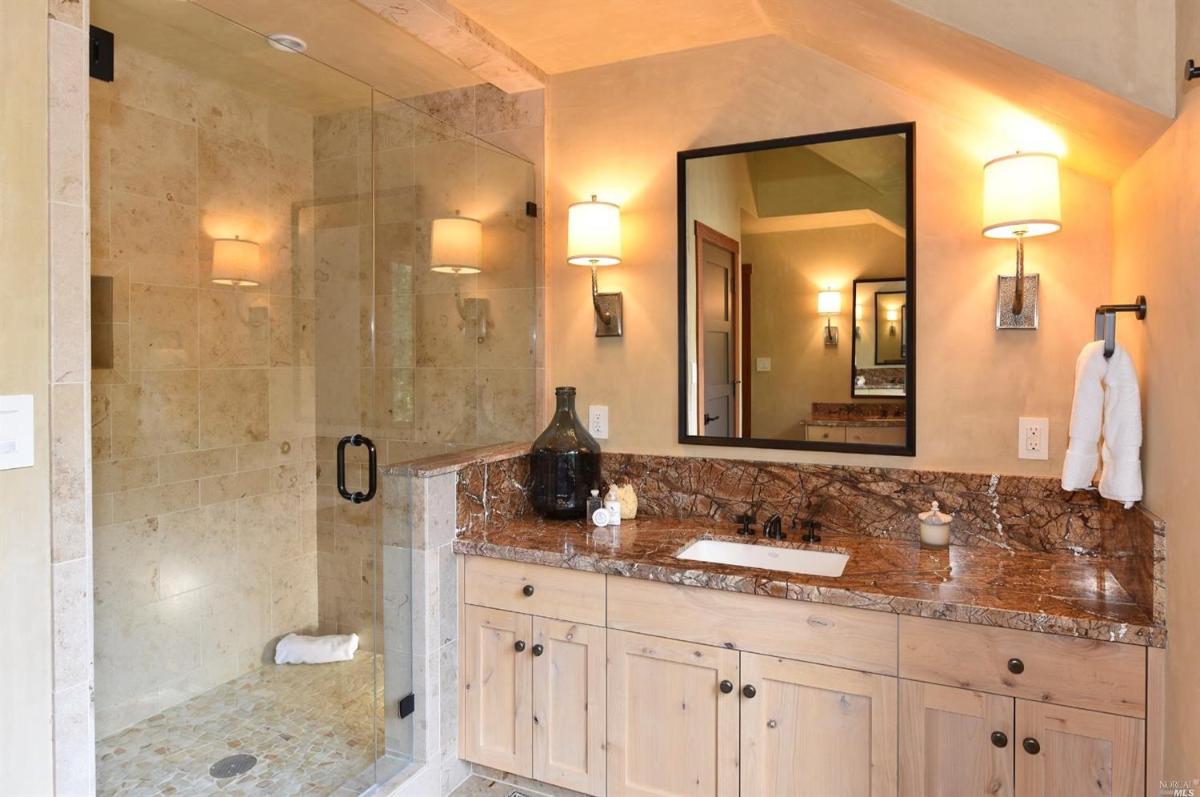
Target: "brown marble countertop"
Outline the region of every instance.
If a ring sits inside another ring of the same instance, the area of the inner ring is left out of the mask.
[[[645,518],[624,522],[621,526],[599,529],[580,521],[547,521],[533,516],[481,523],[454,540],[455,552],[643,579],[904,614],[1158,647],[1166,646],[1166,628],[1154,625],[1149,611],[1131,599],[1101,558],[956,545],[944,550],[924,549],[918,543],[825,532],[817,548],[850,554],[843,576],[831,578],[675,559],[675,554],[698,537],[721,537],[743,542],[804,548],[794,531],[784,543],[734,535],[735,527],[703,518]]]
[[[864,426],[877,427],[904,427],[907,423],[905,418],[847,418],[843,419],[813,419],[806,421],[809,426],[839,427],[860,427]]]

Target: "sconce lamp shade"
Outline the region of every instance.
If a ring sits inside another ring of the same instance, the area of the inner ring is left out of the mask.
[[[818,293],[818,313],[824,315],[834,315],[840,313],[841,309],[841,296],[840,292],[833,290],[825,290]]]
[[[899,318],[899,314],[898,310],[894,309],[888,309],[885,314],[886,320],[890,322],[896,322]]]
[[[476,219],[460,216],[433,219],[431,227],[431,270],[435,272],[455,274],[475,274],[480,272],[482,244],[482,223]]]
[[[619,206],[613,203],[597,201],[596,195],[592,195],[591,200],[570,205],[568,209],[568,243],[567,262],[572,265],[589,266],[611,266],[621,263],[621,235]]]
[[[1040,236],[1056,232],[1061,228],[1061,211],[1058,157],[1048,153],[1017,153],[989,161],[984,167],[983,236],[991,238],[1012,238]]]
[[[235,286],[257,286],[261,284],[260,267],[260,251],[259,244],[253,241],[245,240],[236,237],[231,239],[214,239],[211,280],[215,284]]]

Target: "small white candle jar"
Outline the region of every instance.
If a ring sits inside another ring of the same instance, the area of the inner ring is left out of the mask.
[[[950,535],[952,516],[939,511],[939,502],[933,501],[930,511],[924,512],[918,515],[920,522],[920,538],[922,545],[930,547],[947,547],[950,542]]]

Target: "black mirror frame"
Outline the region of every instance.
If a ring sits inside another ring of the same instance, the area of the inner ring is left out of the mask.
[[[800,136],[686,150],[677,153],[677,227],[678,401],[677,406],[678,440],[681,444],[749,448],[804,450],[911,457],[916,455],[916,362],[917,358],[915,216],[915,121]],[[689,160],[708,157],[863,138],[902,134],[906,138],[906,261],[905,274],[909,295],[907,304],[909,316],[906,373],[906,440],[904,446],[840,443],[746,437],[711,437],[689,434],[687,426],[688,384],[687,339],[687,248],[686,167]]]

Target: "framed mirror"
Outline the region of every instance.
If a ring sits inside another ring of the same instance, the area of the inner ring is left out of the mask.
[[[682,443],[915,455],[915,267],[913,185],[914,124],[900,124],[692,150],[678,153],[679,438]]]

